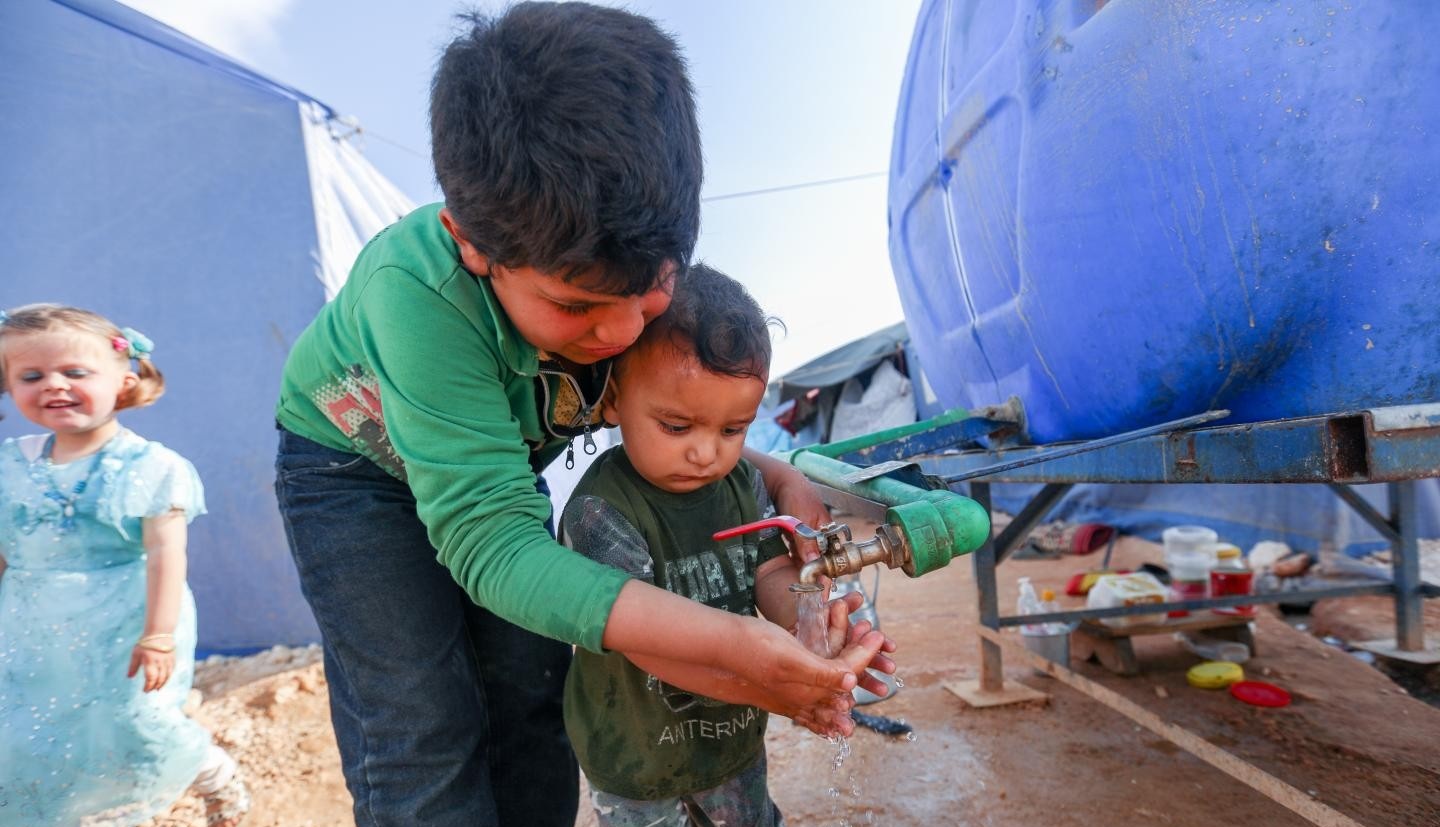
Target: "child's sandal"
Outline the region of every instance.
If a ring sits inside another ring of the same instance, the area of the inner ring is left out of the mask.
[[[238,769],[229,781],[219,789],[203,796],[206,809],[206,823],[208,827],[225,824],[238,824],[241,818],[250,810],[251,804],[249,793]]]

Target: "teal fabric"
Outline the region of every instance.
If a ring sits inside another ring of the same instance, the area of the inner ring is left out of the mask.
[[[9,564],[0,580],[0,803],[5,824],[79,824],[88,817],[105,824],[137,825],[171,805],[193,781],[210,740],[208,734],[180,711],[192,684],[196,635],[194,601],[187,586],[176,631],[176,672],[161,690],[143,693],[143,676],[126,677],[131,651],[143,628],[146,599],[146,557],[141,542],[142,519],[181,508],[187,521],[204,512],[203,488],[192,465],[173,451],[123,430],[94,456],[51,467],[43,451],[44,437],[12,439],[0,444],[0,552]],[[73,522],[66,528],[63,502],[45,496],[53,488],[68,497],[83,476],[87,484],[73,502]]]

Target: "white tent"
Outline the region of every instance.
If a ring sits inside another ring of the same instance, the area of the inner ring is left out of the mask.
[[[44,300],[85,306],[147,333],[156,343],[155,362],[167,376],[168,392],[154,407],[123,415],[126,426],[173,447],[196,464],[206,484],[209,513],[191,525],[190,581],[199,605],[201,648],[214,652],[311,641],[319,636],[298,588],[272,491],[275,436],[272,413],[282,364],[293,340],[340,285],[363,242],[412,207],[342,136],[353,132],[328,107],[124,6],[105,0],[8,0],[0,5],[0,253],[7,267],[0,283],[0,308]],[[34,430],[9,407],[0,438]]]

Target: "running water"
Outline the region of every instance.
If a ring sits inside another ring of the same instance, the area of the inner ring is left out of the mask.
[[[830,658],[839,652],[831,650],[828,625],[827,592],[818,586],[798,583],[790,587],[797,600],[797,638],[807,649],[823,657]],[[847,773],[841,768],[852,750],[845,736],[837,736],[828,740],[837,746],[837,752],[831,761],[832,773],[836,785],[829,788],[828,793],[831,798],[831,823],[843,827],[851,827],[851,822],[847,816],[841,813],[841,797],[847,794],[859,802],[861,790],[853,770]]]
[[[797,602],[797,624],[796,635],[798,639],[808,650],[826,658],[832,657],[834,653],[830,651],[827,617],[826,592],[818,586],[797,583],[791,586],[790,590],[795,593]]]

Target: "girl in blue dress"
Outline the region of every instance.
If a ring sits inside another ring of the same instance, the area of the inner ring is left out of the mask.
[[[137,825],[169,807],[191,785],[206,799],[208,824],[234,827],[250,805],[235,762],[181,711],[192,684],[196,635],[193,597],[185,583],[187,523],[204,511],[202,486],[191,463],[172,451],[120,427],[116,411],[149,405],[163,392],[163,379],[149,359],[150,341],[87,310],[33,304],[0,315],[0,391],[10,393],[20,414],[49,433],[0,442],[0,821],[7,825]]]

